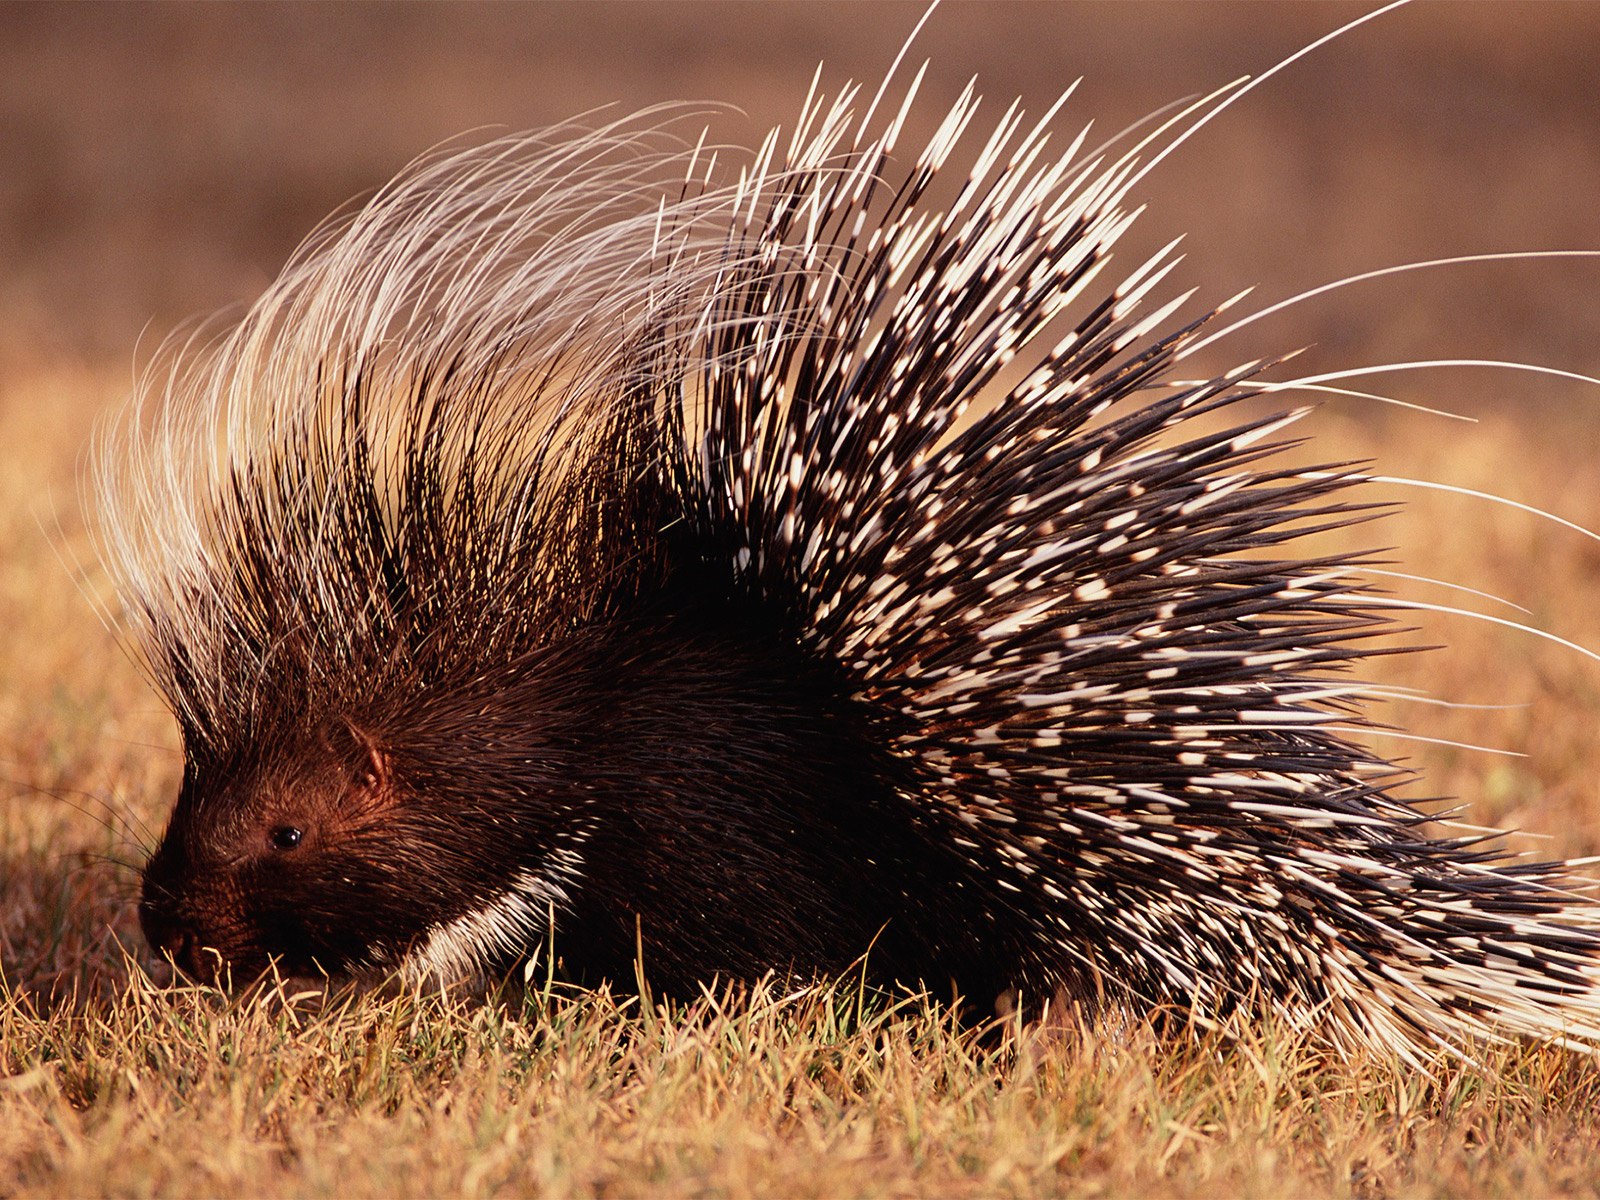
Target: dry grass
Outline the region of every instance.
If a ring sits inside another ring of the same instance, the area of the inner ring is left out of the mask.
[[[1592,1186],[1593,1109],[1600,1098],[1600,1076],[1589,1062],[1546,1050],[1489,1051],[1473,1069],[1441,1062],[1432,1079],[1373,1062],[1329,1062],[1304,1043],[1262,1026],[1237,1039],[1156,1035],[1144,1024],[1084,1030],[1004,1030],[981,1039],[915,1002],[864,1005],[850,988],[778,998],[766,990],[669,1011],[592,996],[475,1003],[411,997],[337,999],[314,1011],[277,993],[249,1002],[135,982],[105,1002],[43,1010],[11,996],[0,1015],[0,1163],[11,1195],[164,1194],[422,1195],[587,1194],[833,1196],[851,1194],[1373,1195],[1562,1194]]]
[[[38,39],[39,17],[2,10],[0,37],[0,115],[18,137],[0,136],[0,260],[20,265],[0,281],[0,985],[0,1196],[115,1194],[413,1195],[596,1194],[1568,1195],[1600,1191],[1600,1067],[1573,1054],[1534,1048],[1487,1050],[1472,1064],[1439,1062],[1427,1078],[1379,1061],[1332,1061],[1288,1032],[1263,1025],[1232,1040],[1124,1025],[969,1034],[915,1003],[863,1005],[851,989],[651,1011],[601,997],[503,996],[489,1002],[393,996],[242,1000],[150,986],[131,906],[136,864],[174,793],[179,765],[172,726],[94,615],[103,596],[74,495],[92,422],[126,391],[128,348],[149,312],[177,315],[248,293],[307,220],[439,135],[486,120],[541,120],[615,94],[642,100],[720,93],[761,112],[771,96],[738,90],[740,65],[795,58],[799,87],[826,45],[717,51],[727,78],[670,79],[645,96],[568,60],[549,77],[581,79],[541,114],[447,106],[436,130],[350,62],[349,92],[393,138],[379,149],[339,143],[328,127],[296,143],[333,84],[262,76],[288,106],[260,103],[219,10],[147,18],[192,54],[148,129],[136,111],[108,117],[125,76],[141,95],[167,59],[120,59],[89,26]],[[1207,223],[1197,259],[1212,298],[1265,275],[1273,295],[1352,269],[1444,252],[1600,242],[1591,207],[1600,165],[1561,81],[1587,79],[1593,18],[1521,14],[1508,34],[1481,14],[1403,14],[1379,49],[1416,75],[1406,93],[1479,114],[1487,161],[1505,166],[1539,213],[1467,191],[1488,176],[1476,148],[1455,147],[1461,180],[1426,155],[1439,132],[1343,155],[1318,145],[1308,166],[1248,174],[1250,161],[1294,151],[1286,131],[1324,120],[1327,97],[1373,94],[1409,114],[1384,130],[1404,140],[1417,116],[1360,65],[1307,66],[1289,90],[1236,113],[1193,176],[1177,175],[1150,234]],[[1493,709],[1395,709],[1392,720],[1435,737],[1514,749],[1516,758],[1396,742],[1426,772],[1428,792],[1464,797],[1473,820],[1528,829],[1517,845],[1543,855],[1600,854],[1600,668],[1573,653],[1492,627],[1441,618],[1418,637],[1451,650],[1386,661],[1383,677]],[[1317,457],[1378,456],[1386,471],[1499,492],[1600,528],[1599,424],[1583,389],[1450,376],[1420,394],[1483,414],[1474,427],[1338,404],[1316,418]],[[1265,339],[1278,348],[1316,339],[1332,365],[1435,350],[1522,357],[1595,373],[1594,276],[1554,265],[1412,285],[1325,306]],[[1523,514],[1437,493],[1414,493],[1405,511],[1366,533],[1408,569],[1517,599],[1533,624],[1600,647],[1600,546]],[[1211,84],[1231,74],[1239,38],[1175,14],[1124,114],[1146,111],[1192,84],[1148,78],[1185,63]],[[984,51],[959,11],[933,52],[957,74],[979,64],[998,89],[1043,93],[1093,62],[1069,61],[1066,35],[1026,56],[1031,81],[970,60]],[[722,18],[629,10],[602,23],[610,48],[667,73],[670,59],[640,49],[646,34],[699,20],[731,38],[754,19],[741,8]],[[348,41],[382,37],[390,62],[413,42],[444,45],[424,9],[392,24],[347,10],[331,19]],[[61,181],[16,156],[42,146],[126,204],[28,207]],[[463,37],[438,58],[427,99],[505,76],[468,55]],[[1296,44],[1335,18],[1301,9],[1237,16],[1254,37]],[[247,130],[222,165],[186,141],[176,173],[154,128]],[[1442,43],[1466,65],[1511,46],[1457,93],[1428,73]],[[1121,11],[1096,10],[1058,23],[1106,22],[1097,46],[1129,48]],[[1253,210],[1221,206],[1214,189],[1242,177],[1264,190]],[[117,175],[117,155],[95,155],[129,130],[143,176]],[[537,15],[546,41],[584,19],[570,9]],[[235,220],[195,237],[194,211]],[[1395,161],[1421,162],[1426,189],[1396,172]],[[504,10],[471,10],[479,26],[512,20]],[[191,188],[183,207],[161,188],[174,178]],[[828,25],[787,9],[787,30]],[[1250,211],[1296,213],[1268,229]],[[293,181],[290,218],[272,202]],[[506,42],[482,34],[489,61]],[[1490,214],[1474,233],[1462,211]]]
[[[1376,1062],[1330,1062],[1304,1043],[1263,1025],[1236,1039],[1154,1033],[1144,1024],[1088,1029],[1006,1029],[982,1039],[913,1001],[865,1006],[850,988],[779,998],[766,991],[669,1012],[592,995],[467,1004],[432,997],[342,998],[307,1012],[277,994],[242,1002],[195,990],[155,990],[140,980],[102,1002],[44,1010],[11,996],[0,1011],[0,1162],[9,1195],[168,1194],[329,1195],[977,1195],[1553,1195],[1590,1190],[1599,1075],[1591,1062],[1547,1050],[1490,1050],[1475,1068],[1440,1062],[1431,1078]]]

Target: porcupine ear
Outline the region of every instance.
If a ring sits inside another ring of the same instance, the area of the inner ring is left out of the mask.
[[[347,771],[355,789],[383,804],[394,794],[392,769],[389,756],[374,735],[348,719],[342,719],[323,731],[319,739],[334,761]]]
[[[344,728],[357,752],[355,773],[362,785],[375,793],[386,795],[391,793],[392,774],[388,757],[374,737],[353,723],[345,721]]]

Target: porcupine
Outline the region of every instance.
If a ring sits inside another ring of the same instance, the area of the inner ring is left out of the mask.
[[[702,142],[686,148],[652,118],[510,138],[421,160],[348,220],[315,234],[234,331],[172,353],[144,387],[155,428],[102,458],[106,557],[124,596],[137,652],[178,719],[186,754],[182,792],[145,875],[140,917],[153,946],[199,977],[378,969],[443,980],[507,967],[549,938],[575,978],[628,980],[640,951],[651,983],[670,991],[777,970],[822,977],[852,968],[986,1003],[1000,992],[1179,1007],[1209,1021],[1255,1005],[1321,1028],[1335,1043],[1414,1051],[1483,1034],[1600,1040],[1595,911],[1558,864],[1521,864],[1474,838],[1438,839],[1397,789],[1407,774],[1351,736],[1363,687],[1348,676],[1392,611],[1349,554],[1295,555],[1297,537],[1369,516],[1357,467],[1292,468],[1274,456],[1293,413],[1220,420],[1259,391],[1259,364],[1202,383],[1172,383],[1207,319],[1168,328],[1186,297],[1141,310],[1172,264],[1170,248],[1112,287],[1098,280],[1149,160],[1227,102],[1219,95],[1186,110],[1124,153],[1046,152],[1047,127],[1006,112],[948,204],[933,198],[978,108],[970,87],[917,154],[895,154],[916,83],[896,109],[812,94],[786,144],[774,132],[731,184]]]

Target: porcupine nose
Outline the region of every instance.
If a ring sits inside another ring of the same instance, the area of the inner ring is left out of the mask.
[[[140,924],[148,943],[158,956],[169,958],[177,969],[187,976],[202,982],[214,982],[219,968],[218,954],[203,951],[200,937],[195,929],[147,896],[141,902],[139,910]]]

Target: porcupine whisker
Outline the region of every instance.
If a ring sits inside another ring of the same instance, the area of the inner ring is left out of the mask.
[[[1479,423],[1475,417],[1421,404],[1374,392],[1292,381],[1282,383],[1262,381],[1254,385],[1261,395],[1290,391],[1307,391],[1350,398],[1371,400],[1402,409],[1470,424]],[[1202,381],[1175,381],[1169,386],[1180,387],[1196,385]]]
[[[1480,423],[1476,417],[1368,391],[1336,387],[1323,383],[1312,382],[1313,377],[1280,381],[1260,380],[1252,383],[1253,390],[1263,395],[1289,391],[1308,391],[1347,397],[1372,400],[1399,408],[1472,424]],[[1417,365],[1422,366],[1456,366],[1460,365],[1514,367],[1522,367],[1542,373],[1553,373],[1550,369],[1543,370],[1530,364],[1469,362],[1451,360]],[[1202,386],[1206,381],[1195,379],[1180,379],[1171,381],[1161,386],[1178,390]],[[1359,373],[1379,373],[1389,367],[1362,368]],[[1577,377],[1580,382],[1600,382],[1586,377]]]
[[[144,826],[135,814],[122,811],[109,800],[93,792],[82,789],[43,785],[18,777],[0,777],[0,784],[21,793],[47,797],[86,817],[109,832],[134,843],[147,851],[155,844],[154,831]]]
[[[1392,686],[1375,686],[1352,689],[1352,695],[1396,703],[1412,703],[1454,710],[1473,711],[1493,711],[1497,712],[1514,711],[1529,707],[1528,703],[1473,703],[1450,700],[1424,693],[1420,689]]]
[[[1408,702],[1456,710],[1505,711],[1526,708],[1527,704],[1490,704],[1453,701],[1431,695],[1419,689],[1390,684],[1355,684],[1326,690],[1318,695],[1345,695],[1370,698],[1387,702]],[[1526,607],[1492,593],[1457,583],[1427,576],[1362,565],[1360,575],[1400,579],[1473,595],[1527,615],[1532,613]],[[1460,743],[1443,743],[1469,749],[1482,749],[1489,753],[1504,754],[1511,753],[1500,748],[1470,746]],[[1451,609],[1442,610],[1451,615],[1460,615],[1467,610]],[[1413,602],[1406,607],[1428,607],[1420,602]],[[1390,730],[1387,736],[1396,736],[1396,731]]]
[[[1274,303],[1225,325],[1195,340],[1178,353],[1177,358],[1189,357],[1209,345],[1267,317],[1334,291],[1367,281],[1428,269],[1481,263],[1549,259],[1600,258],[1600,250],[1539,250],[1479,253],[1408,262],[1358,273],[1311,288]]]
[[[1378,593],[1373,593],[1363,597],[1363,603],[1375,607],[1430,612],[1443,615],[1464,617],[1484,623],[1496,625],[1530,635],[1572,651],[1596,663],[1600,663],[1600,653],[1538,627],[1477,611],[1423,601],[1410,600]]]
[[[1541,364],[1502,360],[1455,358],[1399,361],[1346,369],[1279,381],[1273,391],[1388,373],[1458,367],[1498,369],[1546,376],[1600,387],[1600,378],[1583,373]]]
[[[1374,737],[1454,748],[1506,758],[1528,758],[1527,753],[1498,747],[1411,733],[1376,724],[1352,726],[1331,722],[1320,727],[1328,732],[1349,734],[1365,738]]]
[[[1228,86],[1228,94],[1194,123],[1164,145],[1138,172],[1130,183],[1137,184],[1171,154],[1217,116],[1264,83],[1323,46],[1345,35],[1358,27],[1406,4],[1409,0],[1392,0],[1380,7],[1353,19],[1310,43],[1255,77],[1247,77]]]
[[[1589,540],[1600,541],[1600,534],[1578,523],[1532,505],[1494,493],[1437,481],[1389,475],[1363,473],[1362,478],[1368,482],[1427,490],[1437,490],[1511,508],[1545,520],[1576,533]],[[1307,478],[1331,478],[1322,472],[1305,472]]]
[[[1404,701],[1454,709],[1494,711],[1507,711],[1528,707],[1524,704],[1496,704],[1455,702],[1432,696],[1419,689],[1390,685],[1355,683],[1322,687],[1298,681],[1278,681],[1265,684],[1267,690],[1284,692],[1299,701],[1350,698],[1368,698],[1389,701]],[[1161,689],[1151,689],[1152,694],[1161,694]]]
[[[1460,592],[1481,598],[1531,616],[1531,610],[1510,600],[1492,593],[1455,582],[1412,573],[1402,572],[1365,565],[1361,569],[1361,575],[1372,577],[1394,578]]]

